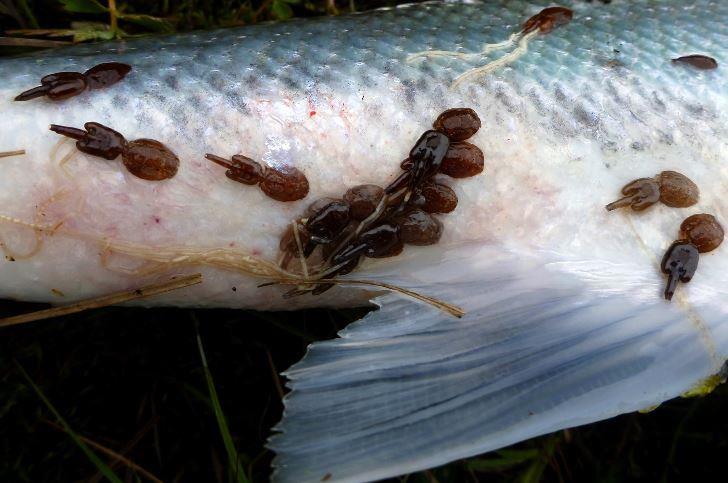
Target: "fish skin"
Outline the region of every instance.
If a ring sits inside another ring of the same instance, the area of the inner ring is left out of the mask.
[[[513,280],[516,300],[547,292],[544,303],[558,303],[560,289],[583,310],[579,325],[566,317],[550,320],[555,334],[573,333],[594,345],[583,347],[584,375],[591,369],[609,382],[583,388],[565,373],[561,393],[527,393],[541,404],[527,423],[507,412],[516,426],[489,426],[480,434],[466,432],[433,443],[435,429],[456,414],[433,409],[419,432],[401,433],[385,416],[404,421],[422,414],[415,400],[410,408],[394,395],[413,396],[411,385],[444,391],[435,378],[441,360],[416,361],[426,331],[455,337],[458,326],[442,314],[386,296],[382,310],[359,323],[339,341],[314,345],[306,359],[289,372],[293,390],[279,434],[270,444],[278,453],[276,478],[285,481],[319,480],[331,471],[333,480],[360,481],[412,471],[491,449],[545,432],[611,416],[673,398],[720,369],[728,354],[726,245],[703,257],[693,282],[681,286],[671,306],[659,298],[664,281],[657,264],[686,216],[704,211],[727,221],[728,91],[724,80],[728,34],[720,23],[728,14],[726,2],[702,0],[686,6],[679,2],[561,3],[575,11],[572,22],[530,42],[527,54],[505,68],[451,90],[455,77],[484,62],[433,58],[406,63],[406,55],[429,49],[477,51],[486,43],[502,42],[548,2],[428,3],[338,18],[297,21],[216,32],[81,47],[0,62],[0,110],[3,114],[0,150],[27,149],[27,156],[0,160],[0,214],[31,221],[38,206],[64,188],[69,194],[50,203],[41,221],[64,222],[63,229],[154,247],[232,248],[272,261],[283,227],[318,196],[341,196],[342,187],[391,181],[412,144],[444,108],[472,107],[482,119],[484,128],[471,139],[486,153],[485,174],[451,183],[461,203],[453,213],[441,217],[446,231],[437,247],[407,248],[402,258],[368,262],[356,276],[393,282],[459,304],[473,312],[464,318],[477,351],[485,351],[492,330],[513,328],[513,337],[495,348],[507,358],[516,346],[526,351],[553,349],[554,370],[575,365],[574,355],[527,334],[534,327],[548,334],[548,326],[507,310],[501,324],[488,325],[497,305],[478,306],[481,292],[509,295],[497,282]],[[60,234],[46,239],[42,250],[27,261],[0,261],[0,297],[50,301],[52,287],[75,299],[136,286],[151,278],[113,272],[99,264],[99,242]],[[179,174],[170,181],[156,184],[133,179],[116,164],[80,155],[66,165],[72,176],[66,177],[50,154],[58,137],[46,130],[51,122],[79,127],[88,120],[107,124],[131,139],[150,136],[167,144],[182,159]],[[258,280],[232,271],[203,266],[204,284],[145,302],[159,304],[275,308],[364,304],[372,295],[346,286],[320,296],[282,301],[279,288],[257,289]],[[201,156],[208,151],[225,157],[239,152],[270,163],[291,163],[308,174],[312,194],[303,202],[276,204],[255,189],[233,183]],[[685,173],[701,188],[700,204],[683,211],[658,205],[641,214],[603,210],[626,182],[672,169]],[[128,62],[134,69],[121,84],[58,104],[44,100],[16,103],[11,99],[50,72],[84,69],[108,60]],[[713,56],[720,66],[710,72],[673,65],[670,59],[695,52]],[[514,365],[502,368],[483,367],[483,375],[520,387],[524,382]],[[28,246],[32,234],[4,222],[0,235],[9,246]],[[401,385],[358,368],[388,360]],[[359,418],[383,428],[380,447],[352,423]],[[345,439],[319,419],[323,407],[356,440]],[[369,390],[380,405],[373,415],[356,402]],[[362,378],[359,392],[348,391],[344,377]],[[404,433],[423,447],[396,446]],[[595,353],[611,357],[598,372]],[[604,351],[609,338],[620,341],[613,352]],[[401,371],[409,364],[424,368],[416,374]],[[527,369],[542,378],[536,358]],[[519,394],[503,391],[516,408]],[[166,274],[200,267],[174,266]],[[641,314],[641,321],[618,308]],[[388,459],[382,450],[399,449]],[[140,262],[122,257],[121,265]],[[399,345],[411,339],[409,352]],[[447,337],[435,347],[448,348]]]
[[[355,15],[61,49],[33,57],[1,60],[0,108],[6,128],[0,132],[0,150],[27,149],[28,156],[2,159],[0,213],[32,222],[39,206],[63,189],[69,194],[50,203],[42,220],[95,236],[152,246],[229,247],[273,261],[284,226],[319,196],[341,196],[342,187],[363,183],[385,184],[396,176],[399,162],[440,111],[453,106],[473,107],[486,126],[472,140],[487,154],[485,175],[452,183],[461,201],[456,212],[442,217],[445,227],[442,244],[475,238],[508,246],[532,246],[589,251],[594,257],[635,247],[635,237],[621,215],[609,216],[598,207],[613,198],[626,181],[691,162],[690,176],[704,189],[704,205],[725,218],[725,207],[709,197],[725,188],[726,102],[721,68],[706,73],[673,66],[669,59],[686,52],[706,52],[724,64],[726,34],[717,23],[727,6],[706,1],[684,9],[673,3],[603,6],[574,3],[575,19],[569,24],[531,42],[529,53],[505,70],[450,91],[451,80],[478,62],[431,60],[405,63],[406,55],[429,48],[478,51],[483,44],[502,41],[545,4],[523,2],[474,4],[424,4]],[[59,235],[45,240],[44,249],[28,262],[3,262],[0,297],[57,302],[50,289],[61,290],[71,300],[131,287],[150,280],[107,271],[92,254],[99,245]],[[59,137],[46,129],[52,123],[81,127],[87,120],[109,125],[129,138],[151,137],[167,144],[182,160],[178,175],[168,182],[152,183],[130,177],[119,165],[81,154],[67,165],[68,177],[49,158]],[[347,305],[364,303],[368,295],[339,289],[323,297],[281,301],[279,288],[257,289],[257,281],[245,275],[205,268],[205,285],[150,300],[146,303],[286,309],[309,305]],[[308,173],[312,193],[305,201],[283,204],[267,199],[260,191],[226,180],[221,168],[203,159],[206,152],[227,156],[240,152],[272,164],[289,163]],[[15,103],[11,99],[50,72],[84,69],[110,59],[131,64],[134,70],[118,85],[57,103],[44,99]],[[638,217],[644,243],[655,253],[672,237],[682,212],[659,207],[650,217]],[[4,223],[2,236],[17,251],[28,249],[32,235]],[[582,224],[585,204],[592,223]],[[122,259],[122,266],[133,267],[140,263]]]

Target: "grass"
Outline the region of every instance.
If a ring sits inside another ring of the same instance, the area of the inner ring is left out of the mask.
[[[63,430],[68,434],[71,439],[81,450],[91,463],[112,483],[122,483],[122,480],[118,478],[114,472],[103,462],[99,458],[88,446],[84,440],[80,436],[76,434],[48,399],[42,391],[33,381],[20,364],[16,362],[17,368],[28,384],[35,392],[39,398],[60,424]]]
[[[258,313],[228,310],[207,310],[108,308],[49,321],[4,329],[0,341],[0,468],[0,481],[90,481],[100,474],[69,436],[45,423],[52,414],[13,361],[17,360],[74,431],[124,457],[164,481],[220,482],[267,481],[272,455],[263,448],[271,426],[279,420],[282,409],[277,372],[301,358],[309,341],[329,338],[348,323],[362,315],[362,310],[334,311],[314,310],[291,313]],[[727,388],[724,384],[709,397],[674,400],[647,414],[629,414],[607,421],[530,440],[485,456],[468,459],[406,478],[408,482],[510,481],[514,482],[621,481],[680,481],[686,478],[708,480],[721,470],[728,445]],[[147,480],[108,454],[97,455],[125,481]],[[30,311],[35,304],[0,303],[0,314]]]
[[[140,468],[163,481],[218,482],[262,482],[268,479],[272,455],[263,446],[271,428],[280,418],[282,385],[277,373],[301,358],[309,342],[334,337],[337,331],[363,314],[362,310],[335,311],[315,310],[292,313],[260,313],[225,310],[204,310],[108,308],[33,324],[6,328],[0,332],[0,482],[115,481],[149,481]],[[465,460],[400,479],[409,482],[503,481],[508,482],[579,482],[716,480],[728,451],[728,387],[722,385],[710,397],[674,400],[647,414],[627,414],[614,419],[530,440],[484,456]],[[116,31],[109,11],[73,12],[84,2],[74,2],[70,10],[57,1],[0,0],[0,30],[44,28],[69,33],[59,40],[77,40],[247,24],[271,19],[368,9],[396,2],[378,1],[337,1],[333,6],[327,1],[229,0],[117,1]],[[0,317],[42,308],[37,305],[0,301]],[[18,53],[18,46],[0,52]]]
[[[227,421],[221,406],[214,383],[213,378],[208,365],[199,331],[199,322],[195,320],[196,337],[201,360],[208,389],[217,424],[221,434],[228,460],[228,471],[229,479],[238,483],[248,483],[248,477],[246,476],[241,463],[241,458],[236,449],[228,426]]]

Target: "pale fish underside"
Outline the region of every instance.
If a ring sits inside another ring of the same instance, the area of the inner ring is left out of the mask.
[[[199,257],[193,267],[170,262],[180,251],[222,250],[229,254],[275,261],[278,237],[287,223],[317,196],[340,196],[344,186],[391,181],[413,142],[442,110],[459,105],[477,110],[484,126],[471,140],[486,152],[485,174],[465,180],[449,180],[460,200],[456,212],[441,217],[446,233],[436,247],[407,248],[401,257],[368,263],[350,276],[398,285],[464,308],[462,319],[392,293],[373,300],[381,308],[343,331],[340,339],[314,344],[305,358],[286,373],[291,383],[285,414],[269,444],[276,453],[274,479],[281,481],[362,481],[402,474],[498,448],[536,435],[646,408],[684,393],[720,371],[728,355],[728,258],[725,245],[702,257],[696,277],[668,303],[661,296],[665,281],[658,264],[685,216],[703,212],[728,221],[728,91],[725,80],[728,4],[722,1],[562,2],[575,12],[571,23],[530,39],[523,55],[498,69],[453,86],[455,79],[512,51],[515,45],[480,56],[407,59],[410,55],[429,50],[475,53],[507,39],[548,2],[429,3],[355,15],[62,51],[35,58],[2,61],[0,152],[23,147],[29,154],[1,160],[0,209],[3,239],[21,246],[28,240],[27,228],[7,220],[38,221],[38,204],[49,202],[43,223],[65,222],[31,259],[0,263],[0,296],[51,301],[54,287],[77,299],[149,281],[150,275],[112,270],[95,256],[100,244],[137,247],[120,258],[134,268],[154,260],[154,278],[185,270],[202,270],[206,282],[148,303],[266,308],[361,304],[370,296],[355,287],[338,287],[323,296],[281,300],[281,288],[257,289],[260,279]],[[78,126],[90,120],[106,123],[128,136],[162,139],[183,160],[176,178],[159,184],[144,183],[122,173],[118,165],[79,154],[61,171],[53,154],[58,137],[46,130],[50,122]],[[301,203],[281,204],[230,181],[201,156],[207,151],[226,156],[240,152],[269,163],[292,163],[310,175],[311,197]],[[129,62],[135,69],[120,85],[59,104],[43,101],[13,103],[10,99],[49,72],[84,68],[111,59]],[[604,211],[626,182],[670,169],[685,173],[701,188],[700,202],[687,210],[657,205],[642,213]],[[669,61],[676,56],[697,53],[715,57],[719,69],[701,72]]]

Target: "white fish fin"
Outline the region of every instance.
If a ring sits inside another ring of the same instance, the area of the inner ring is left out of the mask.
[[[381,308],[343,330],[339,339],[312,344],[306,356],[286,373],[292,391],[285,399],[285,414],[268,446],[276,452],[274,480],[284,482],[373,480],[416,471],[502,447],[534,436],[653,406],[680,394],[705,377],[718,372],[727,354],[716,352],[714,326],[728,320],[725,287],[719,295],[702,286],[688,294],[688,284],[677,289],[703,302],[699,308],[674,299],[671,304],[661,298],[664,279],[649,262],[636,265],[569,259],[545,252],[536,257],[506,252],[495,247],[466,245],[447,249],[446,254],[424,251],[406,261],[408,278],[403,277],[401,267],[392,265],[380,278],[466,308],[467,314],[460,320],[422,304],[390,294],[374,300]]]

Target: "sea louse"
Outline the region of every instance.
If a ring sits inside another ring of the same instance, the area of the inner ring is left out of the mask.
[[[705,55],[699,54],[694,54],[671,59],[673,63],[678,63],[688,65],[695,68],[702,70],[709,70],[716,69],[718,65],[717,61],[713,58]]]
[[[228,178],[246,185],[259,185],[260,189],[268,196],[273,199],[284,202],[296,201],[304,198],[308,195],[309,185],[307,178],[303,172],[292,166],[272,167],[265,167],[248,157],[241,155],[233,155],[230,160],[208,153],[205,157],[209,160],[228,169],[224,172]]]
[[[709,214],[696,214],[685,219],[680,227],[681,239],[677,240],[669,247],[664,256],[661,265],[662,273],[669,275],[664,295],[667,300],[671,300],[677,287],[678,282],[687,283],[691,281],[697,269],[701,253],[707,253],[719,247],[724,239],[724,230],[715,217]]]
[[[79,151],[109,160],[113,160],[121,154],[123,163],[130,173],[142,179],[153,181],[158,181],[171,178],[177,173],[179,165],[179,158],[161,142],[150,139],[139,139],[129,142],[118,132],[97,122],[86,122],[83,130],[71,127],[52,124],[50,130],[62,135],[77,140],[76,146]]]
[[[108,87],[120,81],[131,71],[132,67],[126,64],[115,62],[97,64],[83,73],[75,72],[60,72],[44,76],[41,80],[41,85],[23,92],[15,97],[14,101],[25,101],[45,96],[54,101],[64,100],[77,95],[88,89],[99,89]]]
[[[609,211],[628,206],[634,211],[643,211],[659,201],[668,206],[680,208],[688,207],[697,203],[699,199],[699,189],[696,184],[683,174],[673,171],[663,171],[654,178],[640,178],[633,181],[624,186],[620,192],[625,196],[609,204],[604,207]]]
[[[483,66],[470,69],[455,78],[451,87],[456,87],[465,81],[474,79],[492,72],[515,61],[527,52],[528,44],[531,39],[540,34],[548,34],[558,27],[569,23],[573,17],[573,13],[570,9],[558,6],[544,8],[538,13],[526,20],[519,31],[513,34],[506,40],[502,42],[484,45],[481,52],[467,53],[452,51],[436,50],[419,52],[409,55],[406,60],[410,62],[422,58],[448,57],[464,60],[478,60],[491,52],[509,48],[516,44],[515,50]]]
[[[547,7],[528,19],[522,26],[522,33],[527,34],[536,30],[543,34],[549,33],[557,27],[567,24],[573,19],[573,12],[568,8],[556,6],[557,7]]]

